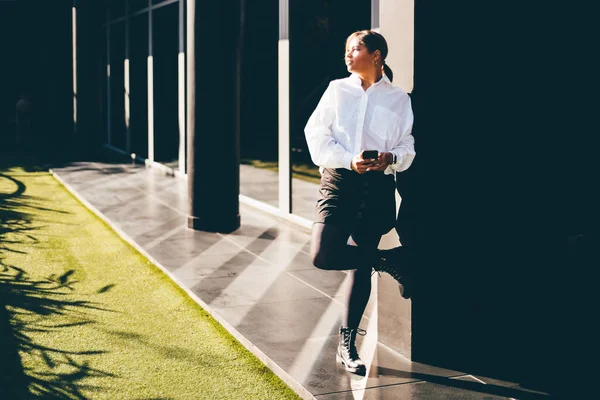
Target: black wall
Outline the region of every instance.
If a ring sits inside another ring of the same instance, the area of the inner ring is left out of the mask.
[[[552,389],[562,378],[575,375],[572,369],[557,367],[571,361],[579,324],[565,328],[567,312],[576,312],[583,306],[571,300],[564,244],[562,189],[558,176],[561,164],[551,154],[563,154],[563,144],[555,142],[548,126],[553,123],[542,100],[543,94],[535,84],[540,72],[532,66],[537,56],[537,43],[528,35],[536,30],[536,17],[518,5],[483,5],[472,1],[455,2],[435,1],[415,4],[415,75],[413,99],[417,156],[411,169],[399,175],[398,183],[403,199],[398,226],[404,235],[403,242],[419,249],[419,293],[413,300],[413,356],[415,360],[519,382],[526,386]]]

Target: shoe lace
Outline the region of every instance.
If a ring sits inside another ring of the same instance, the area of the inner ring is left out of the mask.
[[[355,337],[357,334],[361,336],[365,336],[368,332],[366,330],[359,328],[353,328],[351,329],[347,329],[344,333],[344,344],[348,351],[351,359],[355,359],[359,358],[357,349],[355,343]]]
[[[384,259],[382,257],[382,263],[377,266],[373,268],[373,272],[377,272],[381,278],[381,272],[385,272],[392,276],[396,281],[400,282],[401,278],[401,276],[398,270]]]

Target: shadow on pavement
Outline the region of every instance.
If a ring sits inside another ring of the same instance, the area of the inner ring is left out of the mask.
[[[502,386],[494,384],[469,381],[429,374],[404,371],[382,367],[377,367],[376,371],[379,375],[392,376],[411,379],[418,379],[427,382],[470,391],[485,394],[525,400],[548,399],[551,397],[543,393],[539,393],[523,390],[519,388]]]

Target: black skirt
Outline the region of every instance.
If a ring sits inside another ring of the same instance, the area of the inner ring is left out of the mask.
[[[396,219],[395,188],[394,175],[386,175],[382,172],[368,172],[362,175],[350,170],[341,168],[337,169],[326,168],[322,172],[315,214],[314,222],[331,224],[346,227],[350,232],[358,228],[367,229],[374,234],[384,234],[388,232],[394,227]]]

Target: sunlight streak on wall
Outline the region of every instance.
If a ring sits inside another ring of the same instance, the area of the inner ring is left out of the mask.
[[[77,33],[76,24],[77,18],[76,9],[74,6],[72,9],[72,62],[73,96],[73,121],[76,130],[77,118]]]
[[[153,79],[154,76],[153,71],[153,56],[148,56],[147,62],[148,76],[148,158],[150,161],[154,161],[154,100]]]
[[[279,169],[279,208],[282,213],[286,214],[290,214],[292,210],[291,199],[291,187],[290,176],[291,162],[290,158],[289,107],[289,47],[289,40],[279,40],[278,47],[278,62],[279,80],[278,85],[279,107],[279,153],[278,157]]]
[[[130,126],[130,73],[129,68],[130,66],[129,59],[124,59],[124,97],[125,119],[125,123],[127,128],[131,127]]]
[[[186,103],[185,70],[186,66],[185,61],[185,53],[181,51],[178,55],[178,115],[179,137],[179,154],[178,152],[179,169],[181,173],[185,173],[186,169],[186,123],[185,119]]]

